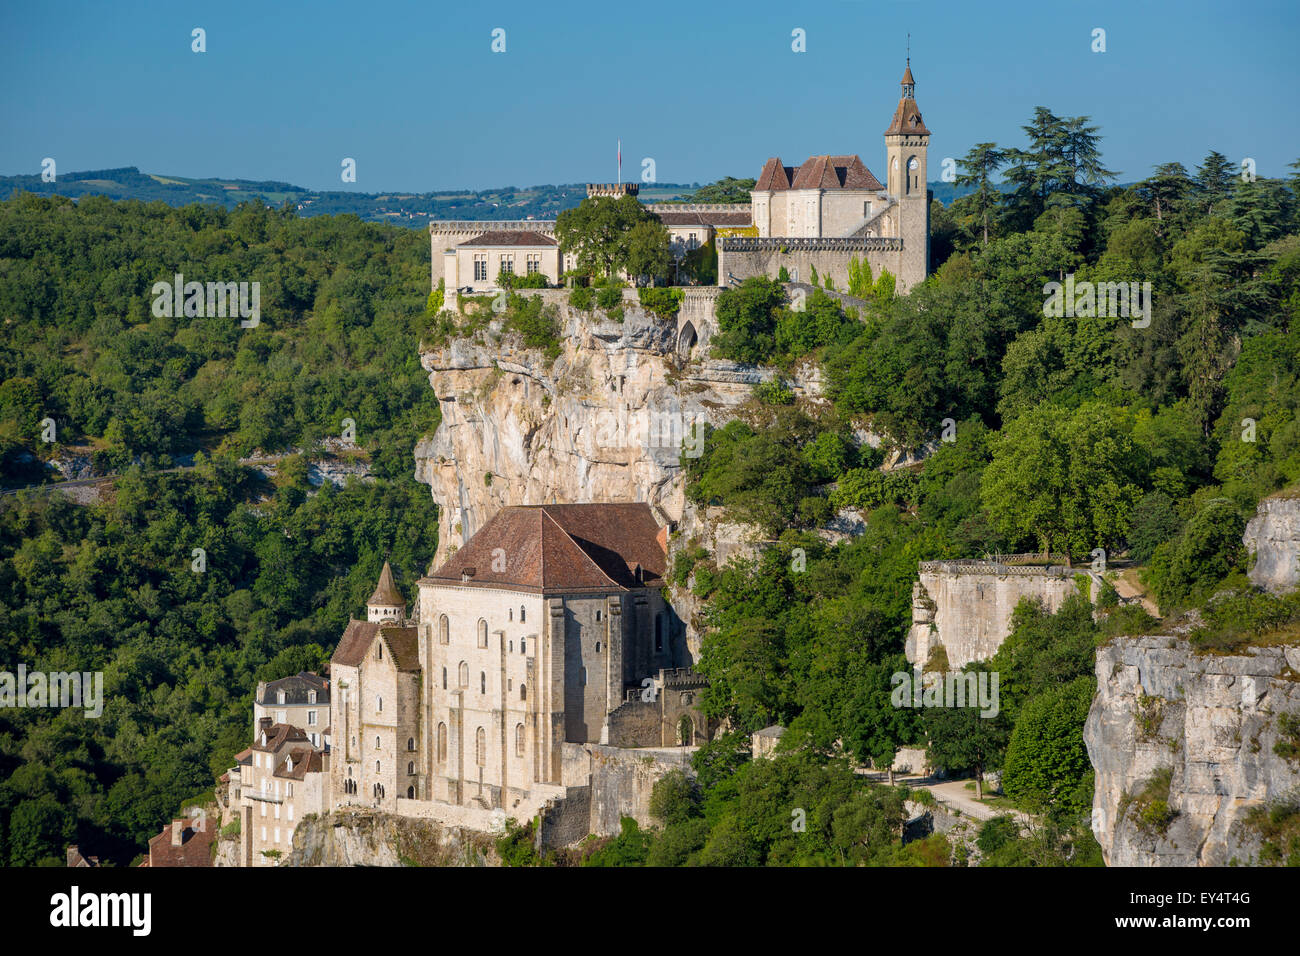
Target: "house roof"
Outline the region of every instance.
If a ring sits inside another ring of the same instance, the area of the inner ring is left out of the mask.
[[[284,755],[284,759],[279,761],[274,771],[274,777],[297,780],[303,780],[308,773],[323,773],[324,753],[307,748],[297,748]],[[288,768],[290,757],[293,762],[292,771]]]
[[[295,675],[266,683],[258,700],[259,704],[269,706],[281,706],[305,704],[310,703],[309,692],[316,691],[316,704],[327,704],[329,700],[329,683],[327,679],[310,672],[300,672]],[[278,695],[282,690],[285,695],[284,704],[280,705]]]
[[[826,154],[811,157],[798,167],[783,167],[779,158],[768,159],[755,186],[755,191],[779,191],[787,189],[850,189],[879,190],[884,188],[857,155],[833,155]]]
[[[172,845],[172,823],[165,826],[162,832],[149,840],[149,850],[146,865],[153,867],[211,867],[213,862],[209,847],[217,836],[216,827],[193,828],[190,821],[174,821],[182,824],[181,845],[177,846]]]
[[[266,733],[266,742],[262,744],[260,732],[251,749],[266,752],[274,752],[287,743],[300,742],[306,742],[308,739],[304,731],[291,725],[282,723],[272,725]]]
[[[660,541],[660,527],[647,503],[593,503],[560,505],[508,506],[497,513],[460,549],[423,582],[505,588],[540,593],[623,590],[660,586],[666,570],[666,551]]]
[[[420,669],[418,650],[418,629],[414,626],[381,626],[380,635],[388,649],[398,671],[414,672]]]
[[[392,606],[398,606],[405,607],[405,602],[395,583],[390,563],[385,561],[375,590],[367,601],[367,605]]]
[[[460,243],[460,247],[481,246],[556,246],[558,242],[553,238],[541,232],[525,230],[497,230],[486,232]]]

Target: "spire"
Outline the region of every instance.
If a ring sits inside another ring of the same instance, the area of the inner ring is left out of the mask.
[[[376,589],[367,602],[368,606],[404,607],[405,603],[395,584],[393,574],[389,562],[385,560]]]
[[[901,83],[901,96],[890,126],[886,131],[886,135],[897,134],[928,135],[929,131],[925,126],[914,97],[915,83],[910,66],[910,51]]]

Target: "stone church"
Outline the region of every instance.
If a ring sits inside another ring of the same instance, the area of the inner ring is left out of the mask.
[[[661,527],[647,503],[598,503],[504,507],[440,567],[416,582],[418,592],[410,618],[387,563],[367,607],[367,620],[351,620],[331,659],[332,805],[358,804],[411,813],[413,802],[512,810],[534,807],[539,794],[563,794],[563,787],[587,784],[576,776],[582,744],[627,747],[689,746],[706,739],[710,729],[699,705],[704,682],[691,668],[683,628],[662,597],[667,561],[667,527]]]

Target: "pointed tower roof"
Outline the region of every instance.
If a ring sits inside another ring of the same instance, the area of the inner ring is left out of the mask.
[[[375,590],[368,600],[367,605],[390,606],[400,606],[404,607],[405,603],[395,584],[393,574],[389,562],[385,561]]]
[[[914,97],[915,82],[910,67],[910,56],[900,85],[902,93],[890,126],[885,132],[885,135],[897,134],[928,135],[930,132],[924,123]]]

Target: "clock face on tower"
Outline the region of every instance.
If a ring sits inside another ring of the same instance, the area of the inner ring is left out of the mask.
[[[912,157],[909,161],[908,166],[909,170],[916,171],[919,167],[919,162],[916,157]]]

